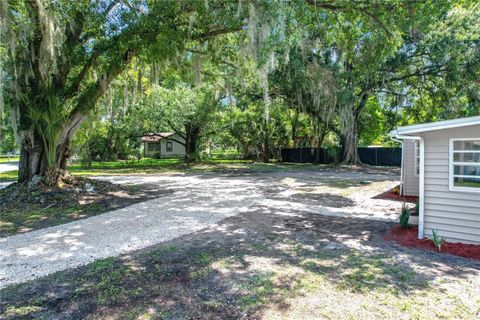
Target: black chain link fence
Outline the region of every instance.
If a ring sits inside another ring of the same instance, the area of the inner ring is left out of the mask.
[[[341,149],[337,147],[321,148],[312,148],[305,147],[301,148],[290,148],[281,150],[281,156],[282,162],[309,163],[314,163],[327,164],[340,162],[341,158]],[[365,164],[377,166],[400,166],[402,153],[400,148],[391,148],[377,147],[373,148],[363,147],[359,147],[358,152],[361,162]]]

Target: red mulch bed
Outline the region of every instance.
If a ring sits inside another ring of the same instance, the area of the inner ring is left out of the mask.
[[[404,246],[418,248],[438,252],[438,250],[430,239],[418,239],[418,226],[413,226],[407,229],[403,229],[399,226],[395,226],[389,230],[388,234],[385,236],[385,240],[392,240]],[[444,242],[441,247],[442,252],[473,259],[480,260],[480,245]]]
[[[393,192],[393,189],[388,191],[374,197],[372,198],[377,199],[382,199],[389,200],[406,202],[413,203],[417,203],[418,199],[418,197],[416,196],[401,196]]]

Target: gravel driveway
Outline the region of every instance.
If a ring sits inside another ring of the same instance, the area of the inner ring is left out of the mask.
[[[170,196],[159,198],[79,221],[0,239],[0,288],[16,283],[24,282],[62,270],[86,264],[98,259],[115,256],[143,248],[212,226],[223,219],[245,212],[253,212],[261,208],[263,212],[295,216],[301,213],[311,213],[335,216],[350,216],[382,220],[396,220],[401,204],[397,202],[372,198],[398,183],[398,175],[394,173],[323,169],[316,171],[298,171],[266,173],[217,173],[151,176],[117,176],[100,178],[120,183],[153,184],[173,192]]]

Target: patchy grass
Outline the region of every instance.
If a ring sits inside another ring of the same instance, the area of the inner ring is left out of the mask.
[[[0,182],[3,182],[14,181],[17,179],[18,175],[18,170],[11,170],[13,171],[0,172]]]
[[[0,156],[0,163],[5,163],[19,161],[19,157],[18,156],[14,156],[9,158],[5,156]]]
[[[177,159],[151,159],[147,158],[139,161],[129,162],[124,161],[108,162],[93,162],[90,168],[85,167],[79,164],[75,164],[68,167],[69,172],[75,176],[135,175],[148,174],[173,173],[192,173],[215,172],[237,171],[250,172],[267,172],[297,170],[312,170],[322,168],[333,167],[329,165],[305,164],[283,163],[256,163],[246,160],[216,159],[206,162],[202,162],[190,164],[185,163]],[[0,174],[0,182],[5,181],[13,181],[17,180],[18,170],[9,171]]]
[[[133,169],[137,168],[138,169],[158,168],[159,169],[172,167],[184,163],[178,159],[160,159],[144,158],[138,161],[126,161],[122,160],[116,161],[110,161],[102,162],[96,161],[92,162],[91,168],[87,168],[79,164],[74,164],[69,166],[69,170],[73,172],[76,171],[89,169],[90,170],[117,170],[129,168]]]
[[[465,267],[465,260],[448,258],[443,261],[440,255],[421,255],[417,252],[386,246],[373,235],[366,244],[376,250],[347,249],[327,250],[323,247],[335,237],[356,239],[365,231],[378,232],[381,222],[357,222],[356,228],[348,229],[352,224],[351,220],[314,215],[288,218],[272,215],[259,222],[253,220],[251,215],[226,219],[220,226],[189,235],[149,249],[117,258],[104,259],[76,269],[63,271],[28,283],[9,287],[2,291],[1,307],[6,319],[18,319],[26,317],[53,318],[190,319],[317,319],[321,318],[344,319],[371,319],[375,318],[394,319],[473,319],[477,317],[480,288],[477,271]],[[415,263],[407,262],[395,256],[409,257],[415,254]],[[305,219],[315,225],[314,229],[305,226]],[[434,265],[436,272],[429,272]]]
[[[162,196],[171,193],[167,190],[160,190],[143,185],[117,185],[109,182],[78,178],[76,189],[37,189],[29,190],[24,186],[19,189],[12,186],[0,190],[0,237],[4,237],[43,228],[66,223],[77,220],[86,218],[133,204]],[[82,184],[89,182],[93,187],[95,192],[87,192],[82,189]]]
[[[122,161],[112,162],[94,162],[91,168],[86,168],[79,165],[73,165],[69,167],[69,171],[74,175],[82,175],[137,174],[168,173],[192,173],[211,172],[234,171],[264,171],[289,170],[314,168],[318,168],[320,165],[306,164],[266,163],[258,163],[247,160],[217,159],[189,164],[176,159],[150,159],[146,158],[136,162],[126,162]]]

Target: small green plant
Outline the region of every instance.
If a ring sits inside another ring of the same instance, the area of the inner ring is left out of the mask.
[[[401,187],[397,186],[393,188],[392,191],[395,195],[399,195],[400,193],[400,188]]]
[[[437,230],[432,230],[432,237],[431,239],[436,247],[438,248],[439,252],[441,251],[441,247],[442,245],[445,241],[445,239],[439,235]]]
[[[408,223],[410,214],[409,213],[409,209],[405,206],[407,205],[403,204],[400,217],[400,224],[401,228],[405,229],[409,227],[409,225]]]

